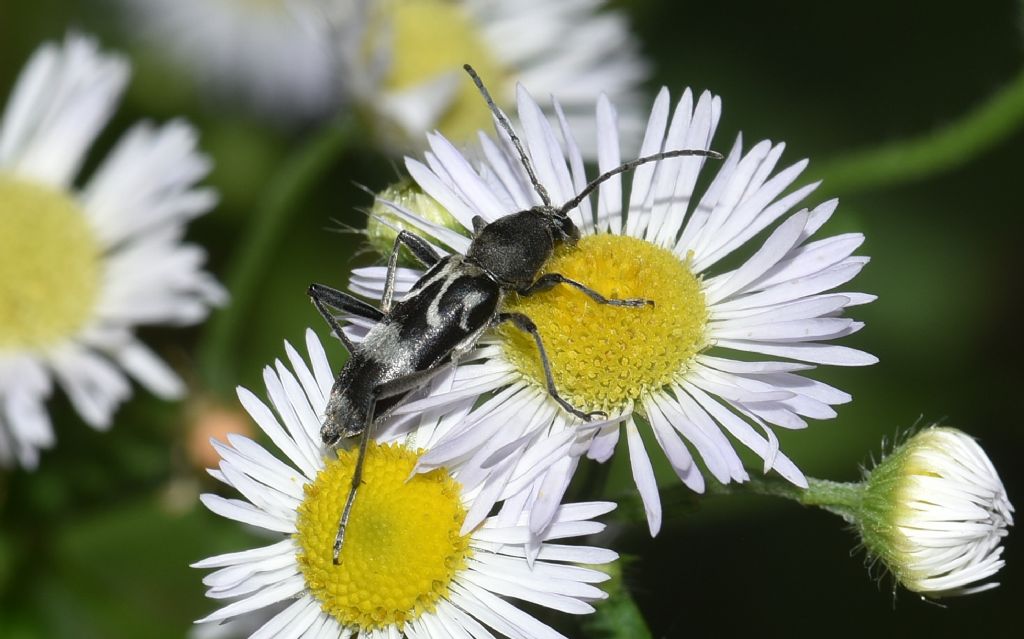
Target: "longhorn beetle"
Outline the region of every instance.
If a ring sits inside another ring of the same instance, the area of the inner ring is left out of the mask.
[[[654,302],[646,299],[608,299],[584,284],[557,273],[538,275],[558,244],[574,245],[581,235],[568,215],[604,181],[646,163],[679,156],[701,156],[719,159],[723,156],[710,150],[670,150],[627,162],[598,176],[569,201],[555,208],[544,186],[538,180],[523,147],[504,114],[496,106],[476,72],[468,64],[464,66],[515,149],[542,204],[486,223],[480,215],[473,218],[473,238],[466,253],[441,257],[425,239],[402,229],[398,234],[389,257],[384,291],[379,310],[348,294],[316,283],[307,289],[312,302],[350,353],[330,392],[320,433],[324,445],[335,448],[343,438],[361,435],[355,469],[333,548],[333,561],[337,565],[350,514],[361,481],[363,464],[371,429],[411,392],[421,387],[438,374],[454,366],[491,327],[507,322],[532,335],[541,359],[548,393],[567,412],[588,421],[605,413],[579,411],[558,394],[543,341],[534,322],[524,314],[501,311],[503,299],[510,291],[526,296],[561,284],[571,286],[600,304],[637,308]],[[396,268],[402,244],[428,269],[401,301],[393,302]],[[355,344],[347,337],[329,307],[377,322],[361,343]]]

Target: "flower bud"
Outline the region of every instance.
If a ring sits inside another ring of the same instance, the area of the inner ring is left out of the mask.
[[[396,205],[407,210],[426,220],[460,232],[465,233],[458,221],[441,204],[425,193],[415,184],[407,180],[403,180],[386,188],[376,195],[367,226],[366,235],[373,249],[380,254],[386,256],[390,255],[397,235],[400,230],[407,230],[422,236],[422,231],[400,219],[392,206]],[[403,263],[409,263],[407,252],[402,250]]]
[[[994,466],[975,440],[959,430],[933,426],[917,433],[900,445],[869,474],[855,519],[866,547],[873,556],[880,558],[900,583],[909,590],[931,598],[970,594],[996,587],[998,582],[978,583],[996,574],[1004,564],[1002,542],[1013,522],[1013,508]]]

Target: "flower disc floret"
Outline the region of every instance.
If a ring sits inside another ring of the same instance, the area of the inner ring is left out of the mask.
[[[640,298],[653,300],[654,306],[628,307],[600,304],[575,288],[561,284],[547,291],[513,300],[508,309],[528,315],[538,325],[560,393],[576,406],[588,410],[617,411],[668,384],[687,370],[690,362],[706,345],[707,310],[699,279],[692,274],[686,263],[669,251],[641,239],[618,235],[602,234],[583,237],[576,246],[561,248],[545,268],[547,272],[559,273],[580,282],[610,299]],[[544,373],[533,337],[512,327],[503,328],[505,354],[521,372],[543,387]]]
[[[458,534],[466,515],[460,496],[460,487],[443,468],[410,477],[419,455],[399,445],[369,444],[360,489],[352,511],[338,565],[333,564],[333,543],[354,470],[357,451],[340,452],[337,459],[328,461],[313,483],[306,485],[305,497],[299,509],[296,539],[301,549],[297,560],[311,592],[320,601],[322,609],[346,626],[369,630],[402,624],[434,610],[439,600],[447,595],[454,575],[465,568],[469,550],[469,537]]]
[[[0,174],[0,349],[38,350],[51,346],[74,334],[89,318],[96,301],[101,275],[100,263],[101,251],[86,217],[74,200],[58,190],[39,183]]]

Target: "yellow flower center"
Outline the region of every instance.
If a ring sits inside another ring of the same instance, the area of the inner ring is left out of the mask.
[[[353,506],[338,566],[333,563],[332,549],[343,507],[348,493],[358,450],[339,452],[337,460],[329,460],[314,482],[305,487],[305,498],[299,508],[296,538],[301,548],[298,561],[310,591],[319,601],[323,610],[347,627],[371,630],[393,625],[399,626],[435,609],[437,601],[446,595],[454,575],[464,569],[470,552],[468,536],[459,535],[466,513],[461,501],[459,485],[442,469],[410,477],[419,454],[398,445],[380,445],[370,442],[365,460],[363,480]]]
[[[656,305],[635,308],[599,304],[573,287],[562,285],[530,296],[512,298],[506,310],[526,313],[537,325],[551,363],[552,373],[559,393],[578,409],[614,412],[664,386],[686,371],[693,359],[705,346],[708,315],[700,282],[685,262],[669,251],[634,237],[604,234],[583,237],[575,247],[561,247],[546,267],[546,272],[560,273],[611,299],[640,298],[653,300]],[[533,337],[507,324],[500,331],[506,357],[528,378],[544,388],[544,373]]]
[[[101,248],[79,205],[65,194],[51,187],[0,173],[0,349],[43,349],[74,333],[88,320],[96,302],[101,276]]]
[[[441,74],[459,73],[459,87],[454,99],[436,126],[446,137],[458,142],[469,141],[478,130],[490,127],[491,117],[486,104],[469,78],[464,76],[462,64],[471,63],[499,100],[503,92],[499,89],[507,80],[507,72],[492,53],[478,27],[460,2],[449,0],[391,0],[381,14],[389,28],[393,44],[391,51],[391,66],[385,81],[386,89],[403,90],[437,79]]]

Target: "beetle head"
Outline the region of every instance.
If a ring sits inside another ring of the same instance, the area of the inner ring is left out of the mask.
[[[321,425],[320,436],[324,446],[334,448],[338,446],[341,440],[359,434],[365,426],[363,422],[362,415],[352,404],[341,390],[341,380],[339,380],[333,388],[324,411],[324,420]]]

